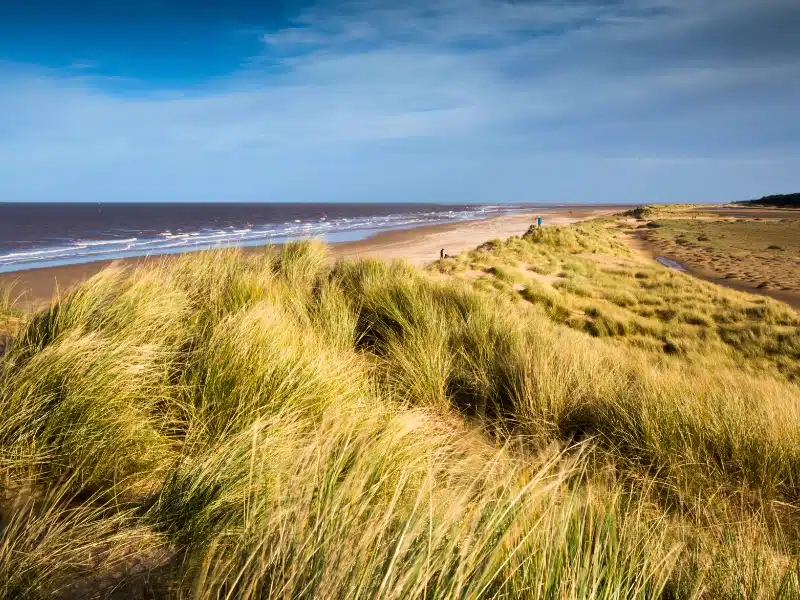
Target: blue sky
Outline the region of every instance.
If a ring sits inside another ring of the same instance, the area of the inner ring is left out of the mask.
[[[433,0],[325,2],[226,2],[0,0],[0,201],[229,201],[616,202],[722,201],[800,190],[800,4],[795,0],[579,0],[561,1]]]

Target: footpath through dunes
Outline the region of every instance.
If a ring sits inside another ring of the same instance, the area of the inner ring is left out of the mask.
[[[403,262],[327,260],[323,245],[294,243],[273,252],[216,251],[103,271],[40,312],[13,318],[12,339],[0,364],[0,595],[9,598],[632,598],[797,598],[800,587],[800,411],[798,313],[780,302],[723,289],[636,256],[622,243],[615,219],[602,219],[494,240],[421,270]]]

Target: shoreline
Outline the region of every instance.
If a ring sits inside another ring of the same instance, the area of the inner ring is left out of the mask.
[[[362,240],[329,244],[332,259],[369,257],[387,260],[403,259],[418,267],[438,259],[440,249],[451,255],[470,250],[491,239],[523,234],[538,214],[544,217],[544,225],[563,225],[623,210],[625,205],[576,205],[572,206],[538,208],[517,213],[467,221],[429,225],[378,232]],[[57,295],[84,281],[112,264],[135,267],[152,260],[171,260],[193,251],[177,254],[156,254],[138,257],[102,260],[84,263],[29,269],[0,274],[0,290],[13,285],[12,297],[20,296],[21,305],[36,305],[51,301]],[[240,247],[243,253],[263,252],[266,245]]]

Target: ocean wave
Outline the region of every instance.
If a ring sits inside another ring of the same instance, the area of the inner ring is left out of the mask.
[[[5,260],[14,260],[53,254],[62,253],[68,250],[60,247],[56,249],[45,249],[12,253],[0,255],[0,264]]]
[[[331,235],[340,240],[343,234],[353,236],[347,239],[361,239],[379,231],[480,218],[495,214],[516,212],[523,207],[504,205],[485,205],[466,209],[448,209],[400,213],[359,217],[343,217],[332,219],[325,214],[316,219],[295,219],[281,223],[247,224],[246,229],[228,226],[223,229],[206,228],[195,231],[173,231],[169,229],[156,233],[121,239],[82,239],[68,240],[45,247],[29,249],[0,255],[0,272],[109,259],[258,244],[281,243],[295,239]]]
[[[84,246],[88,247],[110,245],[129,243],[137,241],[138,238],[132,238],[120,240],[78,240],[73,244],[76,246]]]

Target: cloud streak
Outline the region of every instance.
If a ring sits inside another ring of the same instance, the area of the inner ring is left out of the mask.
[[[53,69],[16,62],[0,66],[0,198],[10,200],[203,200],[590,201],[728,200],[800,187],[800,123],[796,99],[800,97],[800,46],[795,32],[800,25],[800,8],[788,0],[692,2],[685,0],[629,0],[622,2],[497,2],[493,0],[438,0],[422,4],[352,2],[300,11],[286,26],[258,31],[262,53],[242,57],[241,69],[180,90],[140,84],[135,93],[90,69]]]

